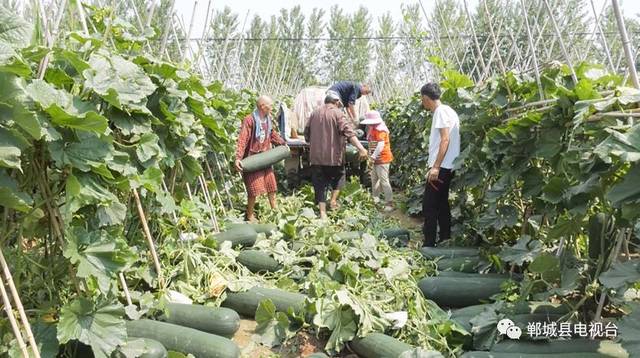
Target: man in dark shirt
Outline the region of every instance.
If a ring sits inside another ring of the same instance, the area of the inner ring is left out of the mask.
[[[340,101],[337,95],[329,92],[324,100],[325,104],[313,111],[306,124],[304,133],[305,139],[309,144],[309,158],[312,169],[312,179],[315,195],[315,201],[319,206],[321,220],[326,218],[326,192],[328,187],[332,187],[331,207],[336,208],[339,192],[345,181],[344,158],[346,139],[358,149],[361,158],[367,158],[368,152],[359,141],[351,124],[337,105]]]
[[[357,99],[364,95],[372,94],[371,88],[366,84],[362,84],[351,81],[341,81],[336,83],[329,88],[329,91],[333,91],[339,94],[342,104],[346,110],[351,119],[351,121],[355,121],[356,117],[355,108],[355,103]]]

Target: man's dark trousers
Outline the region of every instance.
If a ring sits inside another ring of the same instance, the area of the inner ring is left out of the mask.
[[[451,169],[441,168],[438,175],[439,181],[434,182],[432,186],[427,180],[423,198],[423,208],[424,222],[423,229],[424,241],[423,245],[433,247],[436,243],[436,236],[439,227],[439,242],[450,239],[451,233],[451,212],[449,202],[449,191],[451,181],[455,173]]]

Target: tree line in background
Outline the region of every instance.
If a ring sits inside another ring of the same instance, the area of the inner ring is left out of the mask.
[[[395,18],[388,12],[376,18],[365,6],[350,13],[340,7],[316,8],[305,15],[300,6],[280,10],[279,14],[268,17],[236,13],[230,8],[216,9],[214,1],[207,15],[205,31],[201,33],[192,32],[188,21],[177,15],[174,0],[159,0],[151,11],[151,0],[126,0],[110,3],[104,0],[82,1],[84,7],[104,7],[102,14],[127,21],[130,33],[149,37],[148,51],[162,57],[191,64],[207,78],[222,81],[226,86],[237,89],[246,88],[276,96],[295,95],[301,88],[312,85],[328,85],[339,80],[367,81],[373,84],[376,101],[411,94],[425,81],[440,77],[438,72],[447,67],[465,73],[477,82],[512,69],[529,74],[534,70],[533,53],[541,66],[553,61],[578,63],[585,60],[603,64],[610,70],[624,74],[623,50],[615,18],[609,1],[595,3],[591,0],[483,0],[471,3],[467,0],[436,0],[428,10],[419,2],[401,5],[402,19]],[[635,14],[625,19],[633,47],[640,43],[640,22]],[[59,32],[80,27],[78,14],[68,5]],[[7,7],[14,7],[38,17],[37,1],[28,1],[18,7],[19,0],[0,0]],[[557,22],[563,43],[567,47],[569,60],[563,54],[553,21]],[[208,2],[200,1],[196,16],[201,17]],[[534,45],[532,53],[528,35],[529,31]],[[547,9],[554,11],[552,20]]]
[[[278,94],[293,94],[302,87],[315,84],[327,85],[335,81],[346,79],[371,82],[384,99],[413,92],[423,82],[437,75],[438,67],[430,64],[442,60],[452,68],[469,74],[476,82],[510,69],[533,73],[532,55],[527,35],[527,19],[537,57],[541,65],[554,60],[566,62],[544,0],[521,1],[493,0],[480,1],[469,7],[466,0],[438,0],[428,13],[420,2],[402,5],[402,19],[394,19],[389,12],[376,18],[363,6],[351,14],[336,5],[328,9],[316,8],[306,17],[299,6],[280,10],[279,15],[266,18],[256,15],[250,19],[227,8],[215,11],[211,21],[211,31],[206,42],[208,57],[222,81]],[[547,0],[572,63],[588,60],[600,63],[622,73],[624,68],[623,50],[610,2],[595,4],[590,0]],[[640,39],[640,24],[636,17],[626,17],[626,24],[633,43]]]

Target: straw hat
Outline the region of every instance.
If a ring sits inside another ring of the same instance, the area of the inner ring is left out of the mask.
[[[374,125],[379,124],[383,122],[382,118],[379,112],[377,111],[369,111],[365,113],[365,118],[364,120],[360,122],[360,124],[369,125]]]

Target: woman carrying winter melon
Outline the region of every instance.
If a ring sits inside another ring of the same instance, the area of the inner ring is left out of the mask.
[[[267,151],[272,148],[272,144],[281,145],[285,145],[286,143],[272,125],[271,114],[273,100],[267,96],[260,96],[257,101],[255,111],[244,119],[241,126],[236,149],[236,154],[235,167],[237,171],[241,172],[245,185],[248,197],[246,216],[246,220],[252,222],[256,221],[254,213],[254,209],[257,197],[266,193],[268,196],[269,202],[272,209],[276,208],[276,195],[277,187],[276,178],[272,167],[261,170],[250,172],[244,172],[242,166],[242,160],[246,157]]]

